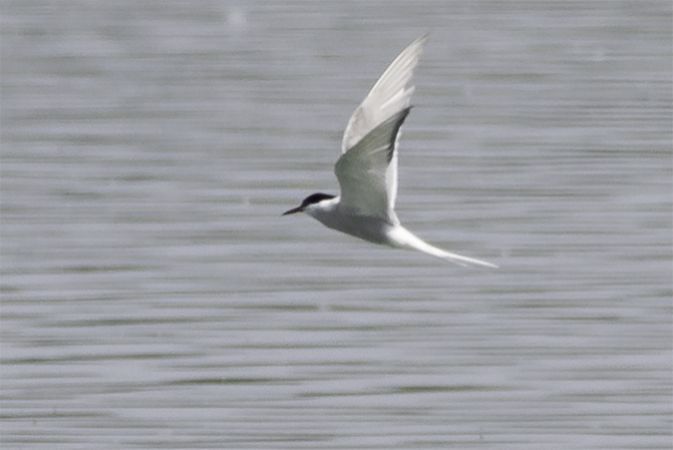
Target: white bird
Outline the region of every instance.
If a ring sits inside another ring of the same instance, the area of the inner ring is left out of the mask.
[[[402,226],[394,210],[398,183],[397,175],[398,157],[397,152],[400,129],[411,108],[411,99],[414,89],[412,78],[428,35],[414,41],[399,54],[377,81],[362,103],[356,108],[347,125],[342,142],[342,154],[335,166],[335,173],[341,188],[340,196],[318,193],[306,197],[298,207],[286,211],[283,215],[304,212],[328,227],[374,243],[387,245],[398,248],[412,249],[465,266],[474,265],[497,268],[495,264],[449,252],[428,244]]]

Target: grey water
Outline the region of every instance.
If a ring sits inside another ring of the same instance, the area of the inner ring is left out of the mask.
[[[666,449],[672,446],[672,50],[670,1],[285,1],[87,1],[5,0],[1,7],[1,174],[0,446],[12,449]],[[406,44],[427,31],[432,34],[416,78],[415,108],[408,118],[401,141],[398,213],[404,224],[435,245],[500,264],[500,270],[465,269],[419,254],[374,246],[325,229],[307,217],[279,217],[311,192],[339,192],[332,170],[348,116],[386,66]]]

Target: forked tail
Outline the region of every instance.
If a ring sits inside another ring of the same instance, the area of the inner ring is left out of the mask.
[[[390,232],[390,237],[396,247],[412,249],[455,263],[464,267],[471,265],[493,268],[498,268],[498,266],[489,262],[456,254],[433,246],[419,238],[403,227],[399,226]]]

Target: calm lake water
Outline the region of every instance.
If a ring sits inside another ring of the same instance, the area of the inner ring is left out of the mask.
[[[2,165],[1,444],[8,449],[670,449],[672,444],[672,53],[670,1],[288,1],[85,1],[7,0],[2,3],[1,125]],[[307,217],[279,217],[310,192],[338,192],[332,171],[346,119],[384,68],[405,45],[428,30],[432,34],[417,76],[416,103],[401,140],[399,215],[409,228],[436,245],[500,264],[501,270],[463,269],[419,254],[378,247],[329,231]]]

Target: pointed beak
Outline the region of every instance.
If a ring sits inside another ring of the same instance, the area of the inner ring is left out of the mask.
[[[300,205],[299,207],[294,208],[287,211],[282,214],[282,216],[298,213],[303,211],[303,209]]]

